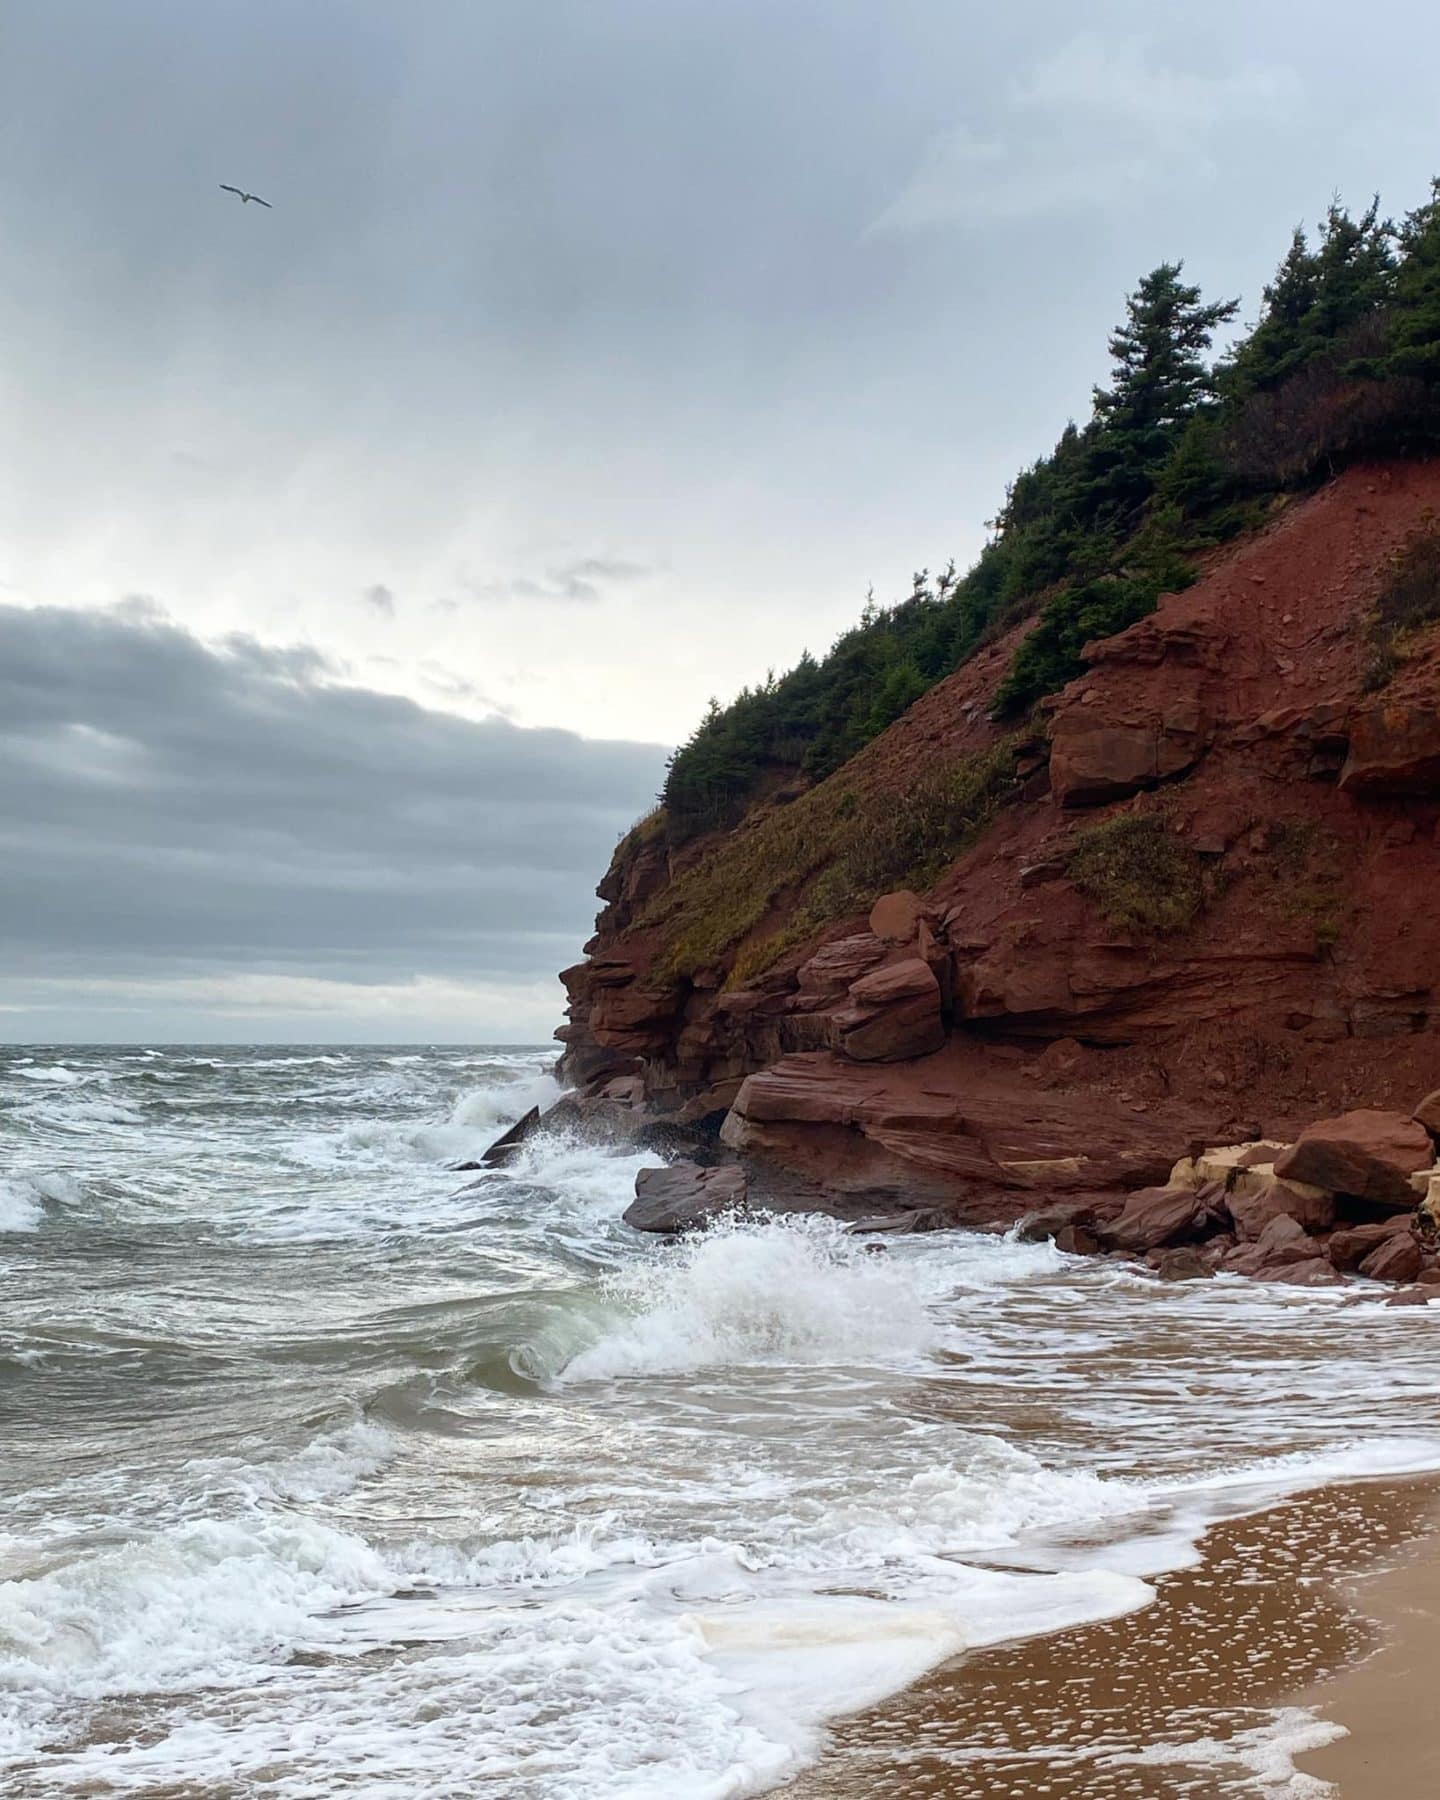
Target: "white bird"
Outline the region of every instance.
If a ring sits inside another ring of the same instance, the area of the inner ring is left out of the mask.
[[[222,190],[236,195],[244,203],[255,202],[270,209],[271,203],[254,194],[250,193],[228,184],[219,184]]]

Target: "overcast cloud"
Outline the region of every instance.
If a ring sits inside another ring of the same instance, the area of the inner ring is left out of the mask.
[[[334,765],[327,809],[358,821],[372,790],[387,822],[354,889],[248,851],[289,822],[282,782],[234,792],[215,741],[205,794],[146,780],[165,744],[82,699],[49,775],[0,719],[28,780],[68,781],[49,820],[0,820],[30,846],[6,875],[32,908],[10,952],[91,969],[142,956],[143,919],[217,910],[210,943],[151,944],[144,979],[215,980],[313,979],[312,955],[367,979],[544,983],[576,946],[528,941],[532,928],[580,935],[608,832],[653,790],[658,753],[575,747],[570,756],[614,775],[568,800],[567,896],[527,894],[541,837],[504,866],[472,843],[463,876],[438,848],[466,843],[488,794],[446,782],[439,745],[509,746],[506,770],[552,768],[543,729],[673,744],[707,701],[832,640],[865,599],[902,595],[915,568],[973,556],[1010,476],[1086,409],[1125,290],[1160,259],[1181,256],[1208,294],[1255,304],[1295,222],[1321,214],[1333,191],[1401,211],[1420,200],[1440,159],[1434,108],[1440,9],[1414,1],[1214,1],[1205,7],[1073,0],[524,0],[5,0],[0,18],[0,601],[83,616],[144,593],[193,638],[189,651],[232,698],[264,690],[297,732],[324,721]],[[213,835],[186,899],[124,857],[125,817],[152,834],[196,815]],[[382,693],[455,717],[396,730],[394,773],[382,782],[369,753]],[[120,635],[150,672],[126,674],[152,696],[178,640],[134,618]],[[98,897],[110,868],[75,849],[101,823],[116,846],[113,921]],[[194,990],[130,989],[155,1019],[188,1017]],[[475,911],[445,896],[485,866]],[[508,856],[517,838],[503,810],[484,817]],[[261,193],[274,209],[240,205],[220,182]],[[352,893],[324,938],[325,894]],[[264,667],[262,647],[317,659]],[[108,779],[125,801],[113,814],[95,800]],[[393,880],[414,904],[381,904]],[[64,898],[65,868],[89,898]],[[240,632],[254,647],[206,648]]]
[[[658,748],[458,717],[351,685],[315,650],[266,647],[244,636],[208,647],[140,601],[107,613],[0,606],[0,960],[0,1035],[430,1037],[544,1040],[559,1017],[555,971],[574,958],[595,906],[590,894],[618,836],[653,797],[663,765]]]

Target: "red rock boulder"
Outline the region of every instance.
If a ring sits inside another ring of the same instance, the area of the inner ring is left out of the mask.
[[[1183,773],[1199,758],[1203,745],[1199,710],[1180,700],[1171,715],[1133,720],[1106,718],[1098,708],[1069,707],[1057,715],[1052,730],[1050,780],[1059,805],[1069,808],[1108,803]]]
[[[1146,1259],[1161,1281],[1183,1281],[1212,1278],[1215,1272],[1214,1266],[1200,1249],[1192,1245],[1184,1245],[1149,1252]]]
[[[886,945],[873,933],[868,931],[832,940],[821,946],[809,960],[800,966],[797,973],[798,989],[803,994],[825,997],[843,995],[852,983],[873,969],[886,956]]]
[[[1310,1126],[1274,1163],[1275,1176],[1300,1182],[1397,1210],[1413,1210],[1417,1195],[1408,1178],[1433,1164],[1435,1150],[1428,1131],[1414,1119],[1401,1114],[1363,1108]]]
[[[1308,1233],[1330,1230],[1336,1220],[1336,1203],[1332,1194],[1320,1188],[1287,1181],[1269,1174],[1258,1186],[1238,1184],[1227,1196],[1227,1203],[1241,1238],[1256,1242],[1270,1222],[1281,1215],[1292,1218]]]
[[[1308,1234],[1294,1218],[1282,1215],[1270,1220],[1254,1243],[1240,1245],[1225,1257],[1221,1266],[1226,1271],[1263,1279],[1283,1279],[1299,1265],[1324,1262],[1323,1246]],[[1326,1261],[1328,1276],[1336,1273]]]
[[[1167,1246],[1198,1241],[1220,1229],[1225,1221],[1205,1192],[1184,1186],[1142,1189],[1128,1196],[1123,1212],[1115,1219],[1098,1227],[1098,1234],[1106,1247],[1140,1254]]]
[[[945,1042],[941,989],[933,969],[916,956],[874,971],[851,984],[848,1005],[832,1017],[832,1047],[855,1061],[898,1061],[921,1057],[940,1049]]]
[[[923,904],[915,893],[909,890],[900,890],[881,896],[872,906],[868,920],[870,932],[883,941],[892,945],[905,945],[915,942],[924,912]]]
[[[1418,1278],[1427,1261],[1425,1250],[1411,1233],[1405,1231],[1393,1234],[1367,1255],[1359,1266],[1359,1273],[1370,1279],[1400,1283],[1410,1283]]]
[[[1394,703],[1366,709],[1351,719],[1349,754],[1338,781],[1342,790],[1367,797],[1440,796],[1440,706],[1420,703]]]
[[[1344,1272],[1356,1272],[1365,1260],[1397,1234],[1409,1235],[1409,1220],[1399,1214],[1392,1219],[1345,1228],[1333,1232],[1326,1242],[1326,1253],[1333,1266]]]

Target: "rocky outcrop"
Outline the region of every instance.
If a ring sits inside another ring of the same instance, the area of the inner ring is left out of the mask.
[[[1197,702],[1181,699],[1172,703],[1163,716],[1118,718],[1079,704],[1062,709],[1053,719],[1049,778],[1056,801],[1065,808],[1088,807],[1115,801],[1183,774],[1197,762],[1204,745],[1204,719]]]
[[[1360,1254],[1353,1235],[1422,1203],[1439,1239],[1440,909],[1423,901],[1440,888],[1440,790],[1431,761],[1440,711],[1440,632],[1408,642],[1403,677],[1380,695],[1366,690],[1364,623],[1394,554],[1440,505],[1440,461],[1353,469],[1212,559],[1195,585],[1128,630],[1086,648],[1084,674],[1048,704],[1033,737],[1003,736],[990,707],[1023,623],[929,693],[831,779],[827,832],[863,797],[903,811],[911,793],[958,757],[1013,756],[1013,778],[990,824],[930,888],[862,895],[852,915],[810,930],[832,872],[824,860],[735,914],[756,921],[700,968],[675,955],[677,900],[690,870],[716,867],[732,847],[740,902],[753,823],[674,849],[654,818],[626,839],[600,889],[604,906],[585,960],[565,975],[570,1001],[561,1071],[578,1088],[638,1117],[715,1129],[766,1185],[877,1214],[935,1205],[974,1225],[1075,1207],[1052,1234],[1064,1248],[1091,1248],[1133,1191],[1213,1188],[1197,1253],[1211,1263],[1293,1270],[1307,1283],[1354,1278],[1379,1241]],[[1096,879],[1079,853],[1094,827],[1132,816],[1144,822],[1189,897],[1165,929],[1144,923],[1155,867],[1119,867]],[[1385,1148],[1373,1132],[1333,1131],[1360,1107],[1392,1116]],[[1132,1254],[1159,1256],[1193,1246],[1160,1242]],[[788,803],[778,792],[758,812],[773,817]],[[1207,1146],[1235,1154],[1199,1168]]]
[[[1350,722],[1348,755],[1338,779],[1342,791],[1366,798],[1440,798],[1440,705],[1401,703],[1370,707],[1356,713]]]
[[[1177,1107],[1098,1118],[1084,1093],[1038,1092],[1017,1075],[1000,1081],[975,1047],[956,1044],[914,1065],[858,1066],[832,1054],[794,1055],[746,1079],[722,1128],[724,1142],[748,1161],[826,1186],[838,1194],[871,1194],[946,1200],[969,1222],[1012,1221],[1034,1208],[1036,1196],[1118,1194],[1167,1178],[1174,1138],[1192,1135],[1200,1116]]]

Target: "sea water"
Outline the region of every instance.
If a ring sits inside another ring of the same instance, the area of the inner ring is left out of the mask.
[[[1155,1574],[1188,1562],[1208,1524],[1321,1482],[1440,1467],[1440,1371],[1428,1309],[1385,1309],[1382,1290],[1289,1290],[1231,1279],[1188,1285],[1006,1239],[951,1232],[871,1246],[822,1218],[757,1220],[667,1244],[620,1223],[645,1154],[547,1132],[502,1171],[456,1172],[522,1111],[557,1094],[539,1048],[73,1048],[0,1050],[0,1791],[9,1796],[122,1795],[400,1800],[711,1800],[766,1792],[819,1753],[827,1720],[881,1698],[967,1650],[1145,1606]]]

